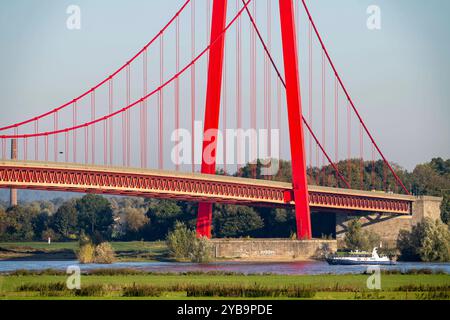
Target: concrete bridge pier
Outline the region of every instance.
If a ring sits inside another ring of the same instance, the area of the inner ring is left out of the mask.
[[[422,221],[426,218],[430,218],[433,220],[437,220],[441,218],[441,206],[443,199],[442,197],[423,196],[419,196],[412,204],[412,226]]]
[[[412,202],[411,215],[405,215],[391,214],[385,213],[381,214],[373,213],[363,213],[359,214],[351,213],[336,213],[336,237],[338,241],[343,241],[348,224],[351,220],[358,218],[362,225],[363,229],[373,232],[379,235],[384,245],[391,247],[395,247],[400,230],[411,230],[413,226],[421,222],[426,218],[430,218],[434,220],[440,219],[441,213],[440,207],[443,199],[444,198],[427,196],[417,196]]]

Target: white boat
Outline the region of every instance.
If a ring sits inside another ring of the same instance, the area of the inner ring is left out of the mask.
[[[396,263],[387,256],[380,256],[377,251],[377,248],[374,248],[372,253],[367,252],[353,251],[349,253],[345,254],[336,254],[328,256],[325,260],[331,265],[391,265]]]

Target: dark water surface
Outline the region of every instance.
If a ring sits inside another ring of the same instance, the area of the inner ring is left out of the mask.
[[[367,266],[333,266],[329,265],[325,262],[315,261],[278,263],[274,262],[264,263],[242,262],[218,262],[207,264],[184,263],[162,262],[121,262],[108,265],[101,265],[93,264],[79,265],[77,261],[0,261],[0,272],[9,272],[22,269],[31,270],[41,270],[48,269],[65,270],[70,266],[80,266],[81,270],[89,270],[107,268],[129,268],[139,270],[154,272],[162,272],[178,273],[195,271],[200,272],[223,271],[248,274],[258,274],[267,273],[291,275],[339,274],[361,273],[367,270]],[[398,270],[405,271],[413,269],[427,269],[437,271],[443,271],[450,275],[450,263],[403,263],[399,262],[397,265],[387,266],[379,266],[383,270]]]

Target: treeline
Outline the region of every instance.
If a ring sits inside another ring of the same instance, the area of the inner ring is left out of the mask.
[[[87,195],[81,198],[25,203],[8,209],[0,203],[0,241],[24,241],[53,239],[62,241],[79,239],[82,234],[104,240],[144,240],[149,241],[165,239],[168,231],[172,229],[177,221],[181,222],[192,229],[196,226],[197,204],[193,203],[164,200]],[[287,238],[295,235],[295,215],[291,209],[256,208],[233,206],[215,205],[213,215],[213,237],[276,237]],[[450,213],[450,161],[437,158],[428,163],[419,165],[411,172],[395,167],[398,174],[413,194],[423,195],[444,196],[442,208],[442,220],[448,224]],[[338,163],[339,168],[356,189],[360,180],[360,169],[364,168],[364,188],[368,190],[374,189],[379,190],[395,191],[395,183],[393,177],[385,174],[385,168],[381,162],[365,162],[362,167],[359,160],[351,160]],[[309,183],[342,187],[331,167],[325,167],[320,169],[314,168],[308,171]],[[291,168],[289,162],[281,161],[278,173],[269,179],[288,182],[291,178]],[[261,162],[254,166],[250,165],[241,168],[237,176],[246,177],[268,178],[261,176]]]

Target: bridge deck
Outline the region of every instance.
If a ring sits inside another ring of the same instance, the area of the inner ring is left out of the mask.
[[[225,176],[142,169],[87,165],[59,163],[19,161],[0,161],[0,188],[10,188],[65,191],[150,197],[191,201],[204,201],[248,205],[293,206],[292,185],[288,183]],[[309,186],[310,206],[316,208],[385,213],[410,214],[415,197],[403,195],[315,186]]]

